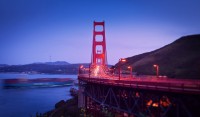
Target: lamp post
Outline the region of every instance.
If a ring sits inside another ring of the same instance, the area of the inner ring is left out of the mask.
[[[91,64],[89,64],[89,79],[91,75],[91,72],[90,74],[91,68],[90,69],[91,65]]]
[[[154,64],[153,67],[155,67],[156,71],[156,75],[158,79],[159,73],[159,66],[156,64]]]
[[[79,75],[81,74],[81,70],[83,67],[83,65],[80,65],[79,68],[79,73],[78,71]]]
[[[83,68],[83,74],[85,74],[85,72],[86,68]]]
[[[128,66],[128,69],[130,69],[130,76],[132,79],[133,74],[132,76],[132,66]]]
[[[121,78],[121,64],[122,62],[126,62],[126,59],[125,58],[121,58],[120,60],[119,58],[119,72],[118,70],[119,74],[119,81]]]

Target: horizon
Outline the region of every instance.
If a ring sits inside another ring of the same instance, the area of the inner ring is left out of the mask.
[[[200,1],[193,0],[161,1],[157,0],[153,1],[144,0],[140,1],[126,0],[108,1],[104,0],[100,2],[90,0],[84,1],[79,0],[71,1],[47,1],[49,0],[39,1],[26,0],[18,1],[13,0],[9,1],[0,1],[0,15],[2,16],[0,19],[0,55],[1,53],[0,64],[17,65],[28,64],[38,62],[63,61],[76,64],[77,63],[90,63],[92,50],[93,21],[105,21],[105,27],[108,65],[109,64],[113,65],[118,62],[119,58],[125,58],[144,53],[153,51],[175,41],[183,36],[199,34],[200,26],[199,22],[200,20],[200,6],[199,8]]]

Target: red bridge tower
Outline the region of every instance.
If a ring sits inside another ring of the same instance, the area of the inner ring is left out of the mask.
[[[105,66],[107,65],[107,60],[106,47],[105,32],[105,26],[104,24],[106,23],[102,22],[96,22],[94,21],[93,37],[92,55],[92,58],[91,65],[96,65],[94,66],[98,65]]]
[[[95,22],[94,20],[93,33],[93,41],[92,50],[92,54],[91,67],[90,65],[91,70],[91,72],[90,70],[91,75],[98,76],[102,76],[106,74],[107,68],[107,58],[106,49],[105,32],[105,28],[104,24],[106,23],[102,22]]]

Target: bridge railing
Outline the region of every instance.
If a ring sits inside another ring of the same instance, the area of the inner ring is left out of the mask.
[[[111,78],[115,78],[119,77],[119,74],[117,70],[111,69],[107,67],[101,66],[91,66],[93,67],[89,66],[81,66],[79,69],[79,74],[77,75],[84,75],[84,76],[88,75],[88,77],[96,77],[107,78],[107,77]],[[127,74],[127,70],[125,74],[121,73],[121,77],[125,78],[129,78],[133,76],[129,74]]]
[[[126,87],[133,88],[149,90],[157,90],[171,92],[188,93],[200,94],[200,82],[191,81],[183,80],[180,83],[179,81],[181,80],[175,81],[177,80],[169,80],[171,81],[165,80],[155,80],[142,78],[122,79],[118,80],[118,79],[107,78],[91,77],[89,79],[88,75],[83,75],[79,76],[79,79],[84,81],[94,83],[107,85],[116,86]]]
[[[199,93],[200,95],[200,80],[182,79],[163,78],[158,78],[155,76],[133,76],[133,77],[127,74],[122,74],[120,79],[119,80],[119,75],[115,73],[108,69],[104,69],[104,73],[98,72],[97,73],[97,74],[91,72],[94,72],[94,69],[91,70],[90,68],[83,68],[79,70],[79,76],[78,74],[79,79],[84,80],[88,82],[99,83],[107,85],[122,86],[127,87],[131,87],[144,89],[159,90],[177,92],[191,92]]]

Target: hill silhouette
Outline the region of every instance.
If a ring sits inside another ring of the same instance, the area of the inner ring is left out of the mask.
[[[76,74],[78,73],[78,69],[80,65],[83,65],[88,66],[88,63],[83,63],[71,64],[67,62],[63,61],[58,61],[54,62],[47,62],[41,63],[43,62],[38,62],[30,64],[20,65],[2,65],[0,68],[0,73],[11,73],[15,72],[20,73],[35,73],[33,74],[39,73],[56,74]]]
[[[133,67],[133,71],[137,73],[138,74],[151,75],[155,75],[155,68],[153,68],[153,64],[158,64],[160,69],[160,75],[165,75],[171,78],[185,78],[196,79],[200,79],[200,35],[188,35],[190,36],[185,36],[180,38],[172,43],[165,46],[159,49],[153,51],[130,57],[127,58],[127,62],[121,65],[124,69],[129,65]]]

